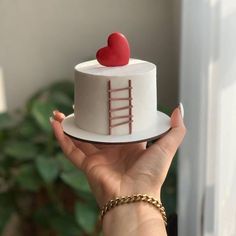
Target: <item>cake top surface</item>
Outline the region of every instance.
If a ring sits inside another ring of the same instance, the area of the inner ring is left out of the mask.
[[[145,73],[153,70],[156,68],[155,64],[146,61],[135,59],[130,59],[128,65],[123,66],[109,67],[103,66],[99,64],[97,60],[93,60],[81,63],[76,66],[75,65],[75,70],[79,71],[80,72],[93,75],[110,76],[122,76],[137,75]]]

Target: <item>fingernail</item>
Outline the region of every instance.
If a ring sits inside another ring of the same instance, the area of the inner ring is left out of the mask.
[[[50,122],[51,124],[54,120],[54,118],[53,117],[49,117]]]
[[[76,106],[72,105],[73,111],[74,109],[74,107]]]
[[[59,112],[57,110],[53,110],[53,114],[55,117],[56,113],[57,112]]]
[[[179,106],[179,107],[182,118],[184,118],[184,108],[182,103],[180,101]]]

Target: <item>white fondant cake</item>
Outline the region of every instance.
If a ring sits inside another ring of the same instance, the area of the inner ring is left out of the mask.
[[[156,118],[157,108],[156,66],[152,63],[145,61],[134,59],[130,59],[128,64],[124,66],[112,67],[106,67],[101,65],[95,60],[90,61],[79,64],[75,67],[75,104],[74,108],[75,122],[78,127],[84,130],[95,133],[107,135],[126,135],[130,133],[134,134],[141,131],[145,130],[151,126]]]

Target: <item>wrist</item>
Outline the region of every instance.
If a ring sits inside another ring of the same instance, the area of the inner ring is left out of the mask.
[[[103,229],[104,235],[130,235],[128,236],[135,235],[152,235],[152,233],[160,232],[164,233],[160,235],[166,235],[165,226],[162,216],[159,210],[150,204],[143,202],[136,202],[134,203],[126,204],[118,206],[114,208],[107,212],[103,219]],[[140,233],[143,232],[143,234]]]

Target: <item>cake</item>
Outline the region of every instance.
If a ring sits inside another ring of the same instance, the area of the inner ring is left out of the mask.
[[[97,60],[93,60],[81,63],[75,66],[74,117],[74,121],[77,127],[81,129],[92,133],[104,135],[129,135],[138,133],[150,128],[157,118],[157,98],[156,75],[156,67],[153,63],[137,59],[129,59],[127,65],[109,66],[101,65]]]

